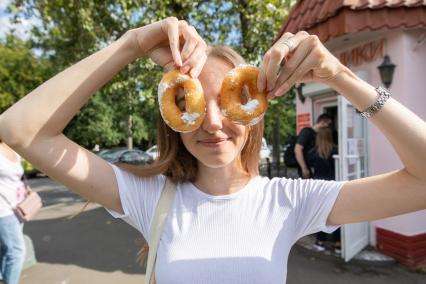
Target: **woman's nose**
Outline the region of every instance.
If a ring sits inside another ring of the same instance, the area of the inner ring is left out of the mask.
[[[206,113],[202,126],[202,128],[206,131],[210,133],[214,133],[219,130],[222,129],[223,125],[223,121],[224,117],[217,102],[208,102],[206,105]]]

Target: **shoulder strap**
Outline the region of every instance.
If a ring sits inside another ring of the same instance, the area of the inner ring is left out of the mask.
[[[163,191],[158,202],[151,225],[151,233],[149,243],[149,248],[147,265],[145,277],[145,284],[153,283],[153,273],[155,265],[157,252],[158,247],[161,234],[170,208],[174,199],[175,194],[176,190],[176,185],[167,177],[166,180]]]

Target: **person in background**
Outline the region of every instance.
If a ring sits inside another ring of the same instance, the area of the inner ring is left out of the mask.
[[[303,128],[297,138],[296,144],[294,149],[296,158],[298,165],[298,170],[299,176],[306,179],[311,177],[311,173],[309,168],[306,163],[306,156],[309,151],[315,146],[315,139],[316,133],[320,128],[325,127],[329,127],[332,123],[332,119],[329,115],[324,113],[318,117],[316,122],[313,127],[307,127]]]
[[[24,170],[21,164],[21,157],[0,140],[0,278],[7,284],[18,284],[25,257],[25,245],[23,233],[23,224],[14,213],[13,209],[18,203],[24,199],[25,193],[25,186],[21,180]]]
[[[328,127],[319,127],[316,133],[315,146],[307,153],[306,160],[307,165],[309,168],[313,179],[330,180],[335,180],[335,168],[333,155],[336,155],[338,151],[337,147],[334,143],[332,129]],[[330,234],[325,233],[321,231],[316,234],[316,241],[314,247],[316,250],[321,251],[325,250],[324,244],[329,235],[331,235],[331,240],[333,244],[335,253],[340,253],[341,249],[340,240],[340,228]]]

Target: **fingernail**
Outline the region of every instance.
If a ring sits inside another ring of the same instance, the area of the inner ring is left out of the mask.
[[[271,91],[272,92],[268,92],[267,95],[267,99],[271,99],[275,97],[274,96],[275,92]]]
[[[191,70],[190,75],[192,78],[196,78],[198,75],[198,70],[194,68],[194,69]]]
[[[179,56],[177,59],[176,57],[175,64],[179,67],[183,66],[182,65],[182,60]]]
[[[182,73],[187,73],[189,71],[190,67],[187,65],[186,65],[182,67],[181,70]]]

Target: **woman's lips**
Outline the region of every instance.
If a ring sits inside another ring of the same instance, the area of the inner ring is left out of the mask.
[[[198,142],[202,145],[208,147],[217,147],[222,145],[226,143],[229,139],[230,138],[216,138],[214,139],[207,139],[199,140]]]

